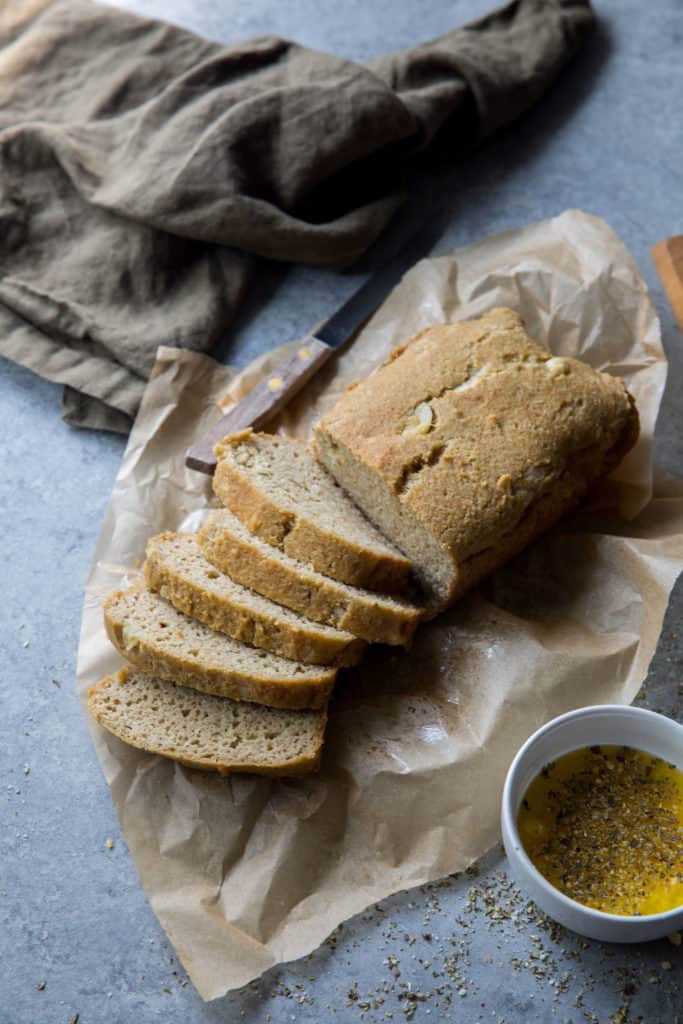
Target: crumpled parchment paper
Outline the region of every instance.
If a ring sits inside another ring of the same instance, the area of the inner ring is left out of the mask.
[[[539,725],[559,713],[590,703],[632,701],[643,679],[657,643],[670,591],[683,564],[683,486],[652,471],[652,433],[667,373],[658,322],[643,281],[623,244],[603,221],[574,210],[552,219],[417,264],[352,344],[284,414],[277,429],[302,436],[345,385],[370,373],[392,349],[427,325],[478,315],[496,305],[510,305],[523,313],[530,334],[556,353],[573,355],[626,378],[638,402],[643,430],[637,447],[584,508],[563,522],[447,613],[421,628],[410,653],[375,646],[362,665],[339,675],[320,775],[297,780],[211,776],[129,748],[91,723],[94,743],[146,894],[201,996],[211,1000],[277,964],[313,950],[341,921],[388,894],[463,869],[497,841],[500,794],[506,770],[519,745]],[[216,417],[216,402],[226,407],[268,370],[283,350],[267,355],[239,376],[204,356],[161,347],[114,489],[96,551],[85,599],[78,670],[80,692],[121,665],[101,626],[101,599],[129,578],[149,536],[165,529],[194,528],[211,498],[209,479],[184,467],[184,449]]]

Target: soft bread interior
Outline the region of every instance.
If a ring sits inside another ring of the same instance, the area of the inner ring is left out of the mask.
[[[354,500],[366,515],[413,563],[414,574],[423,591],[436,608],[448,602],[457,568],[450,553],[401,501],[392,492],[389,487],[375,471],[357,459],[346,446],[319,430],[315,434],[316,452],[322,463]]]

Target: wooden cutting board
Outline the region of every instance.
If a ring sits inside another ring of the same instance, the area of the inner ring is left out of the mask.
[[[680,328],[683,332],[683,235],[677,235],[659,242],[652,248],[652,258]]]

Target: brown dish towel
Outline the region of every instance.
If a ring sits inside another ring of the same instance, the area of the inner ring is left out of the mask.
[[[588,0],[518,0],[485,18],[409,51],[361,65],[270,36],[226,47],[202,39],[180,28],[82,0],[18,0],[0,7],[0,354],[64,386],[64,414],[69,423],[126,432],[136,411],[159,343],[208,352],[225,333],[243,294],[255,257],[348,266],[376,239],[402,201],[397,174],[400,158],[452,133],[454,153],[517,116],[540,96],[584,39],[594,20]]]

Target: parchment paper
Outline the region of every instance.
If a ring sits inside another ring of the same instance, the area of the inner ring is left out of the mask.
[[[443,616],[422,627],[409,654],[376,646],[361,666],[340,675],[320,775],[298,780],[211,776],[131,749],[91,723],[94,742],[146,894],[200,994],[208,1000],[245,983],[271,966],[301,956],[317,946],[339,922],[392,892],[463,869],[497,841],[501,787],[508,764],[522,741],[545,720],[572,708],[595,702],[630,702],[641,685],[658,638],[669,594],[683,563],[683,487],[652,479],[652,433],[667,373],[657,319],[639,272],[623,245],[606,224],[581,212],[571,212],[416,265],[342,358],[283,417],[278,429],[302,436],[344,385],[370,373],[394,347],[427,325],[473,316],[502,303],[521,310],[531,335],[557,353],[572,354],[625,377],[638,402],[642,424],[641,441],[614,477],[590,502]],[[120,470],[97,548],[86,594],[79,659],[80,692],[121,664],[101,628],[101,598],[129,576],[150,535],[164,529],[195,527],[211,497],[209,481],[183,466],[184,450],[217,411],[247,389],[280,353],[267,357],[239,377],[204,356],[162,347]]]

